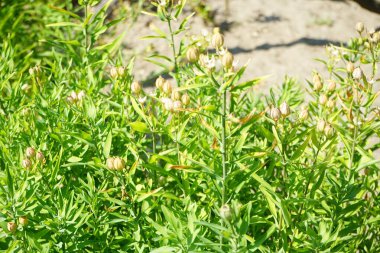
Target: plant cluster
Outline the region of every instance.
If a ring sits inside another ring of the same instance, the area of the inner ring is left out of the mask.
[[[263,77],[241,82],[246,66],[240,66],[233,54],[225,45],[225,39],[219,29],[194,35],[187,34],[188,22],[192,15],[183,18],[186,0],[152,1],[152,6],[142,13],[156,17],[168,28],[169,34],[154,26],[154,34],[144,38],[167,42],[171,55],[152,55],[148,60],[164,68],[165,75],[156,77],[153,92],[143,88],[144,80],[136,80],[133,75],[134,58],[125,60],[120,50],[123,34],[112,41],[103,38],[113,35],[113,26],[123,19],[111,20],[107,18],[108,3],[97,13],[88,10],[98,1],[79,1],[77,8],[69,1],[51,1],[49,6],[42,1],[21,0],[16,2],[0,3],[0,90],[0,248],[9,252],[333,252],[379,252],[380,248],[379,160],[380,108],[376,108],[380,34],[367,29],[360,22],[356,28],[360,37],[351,40],[344,46],[327,46],[327,60],[319,60],[326,66],[326,74],[313,72],[306,97],[294,79],[287,78],[278,89],[271,89],[269,95],[256,94],[251,88],[259,84]]]

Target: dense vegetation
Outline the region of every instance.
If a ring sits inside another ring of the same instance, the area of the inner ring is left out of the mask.
[[[367,30],[362,23],[357,24],[358,38],[351,39],[344,47],[328,46],[327,57],[321,56],[327,74],[313,73],[306,92],[291,78],[265,96],[252,92],[252,88],[264,78],[256,77],[249,81],[240,81],[245,69],[234,61],[234,57],[224,45],[224,37],[217,28],[212,33],[183,36],[190,16],[184,18],[185,1],[154,1],[150,4],[136,1],[110,18],[107,4],[98,12],[92,12],[90,8],[96,1],[81,0],[76,7],[69,1],[0,1],[0,250],[11,252],[380,252],[379,159],[380,109],[375,106],[378,95],[379,32]],[[134,80],[134,59],[125,59],[120,47],[124,34],[117,36],[113,27],[124,19],[133,22],[143,8],[143,14],[157,17],[168,30],[168,34],[157,27],[154,34],[145,38],[167,43],[172,55],[152,55],[148,60],[161,66],[166,75],[157,77],[153,93],[142,87],[142,80]]]

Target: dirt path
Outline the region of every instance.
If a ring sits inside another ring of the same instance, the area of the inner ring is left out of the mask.
[[[360,21],[370,28],[380,27],[380,15],[367,11],[354,2],[350,1],[313,0],[230,0],[230,15],[226,20],[224,14],[224,1],[220,0],[208,0],[212,9],[216,11],[215,21],[222,26],[225,36],[226,44],[242,65],[250,59],[250,63],[244,79],[266,75],[271,75],[261,87],[261,90],[281,82],[286,74],[297,78],[301,83],[305,83],[305,78],[309,78],[312,71],[322,69],[322,64],[312,59],[325,57],[325,45],[331,43],[337,44],[346,42],[349,38],[356,35],[355,24]],[[140,37],[152,34],[149,25],[153,24],[163,29],[165,24],[154,21],[149,16],[141,16],[126,38],[125,45],[128,50],[132,49],[137,58],[135,71],[137,79],[146,79],[148,75],[160,69],[142,59],[156,50],[170,56],[171,52],[163,42],[149,41],[140,41]],[[191,20],[192,30],[188,32],[200,34],[202,29],[212,30],[212,26],[208,28],[198,16]]]

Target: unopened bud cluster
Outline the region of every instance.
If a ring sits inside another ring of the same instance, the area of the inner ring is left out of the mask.
[[[178,91],[174,89],[174,91],[171,82],[160,76],[160,77],[157,78],[155,83],[157,88],[160,92],[163,97],[161,97],[161,101],[165,110],[171,112],[178,111],[182,108],[190,104],[190,98],[188,94],[182,94]]]
[[[324,134],[326,137],[327,138],[329,139],[333,137],[335,133],[335,131],[331,124],[322,119],[318,121],[316,128],[317,131]]]
[[[109,74],[112,79],[117,79],[121,78],[125,76],[126,71],[125,67],[121,66],[117,67],[116,66],[112,66],[109,71]]]
[[[42,164],[46,163],[46,160],[44,154],[40,151],[36,152],[34,148],[32,147],[28,147],[25,151],[25,157],[27,157],[22,160],[22,164],[23,168],[28,169],[30,169],[32,166],[34,161],[38,162]]]
[[[108,169],[113,170],[120,171],[124,169],[126,167],[124,159],[120,157],[109,157],[106,162]]]

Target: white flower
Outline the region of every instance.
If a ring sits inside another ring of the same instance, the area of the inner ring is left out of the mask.
[[[362,77],[362,70],[358,67],[356,68],[355,68],[352,74],[354,79],[360,80]]]
[[[145,103],[145,102],[147,99],[146,95],[145,97],[138,98],[138,102],[142,104]]]
[[[81,101],[85,96],[85,92],[84,91],[80,91],[77,95],[78,100]]]

